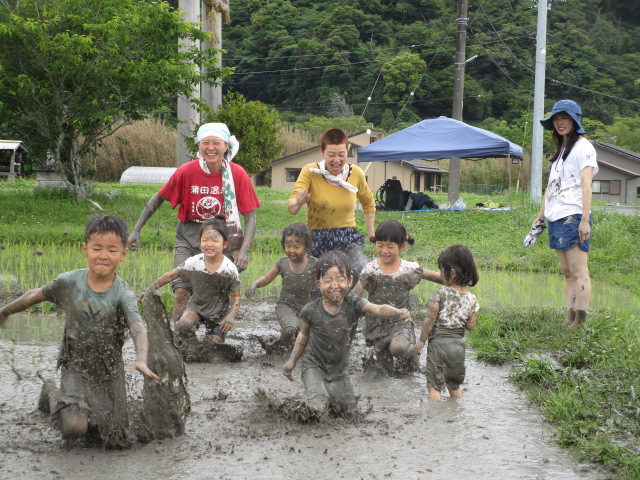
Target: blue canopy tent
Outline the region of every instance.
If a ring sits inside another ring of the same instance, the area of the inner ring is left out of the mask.
[[[498,135],[483,129],[471,126],[460,121],[442,116],[436,119],[424,120],[373,143],[360,148],[358,152],[358,162],[407,162],[418,160],[431,160],[451,158],[491,158],[508,157],[523,158],[523,148]],[[385,179],[386,177],[386,163],[385,164]]]
[[[442,116],[436,119],[424,120],[369,145],[362,147],[358,150],[358,162],[397,161],[405,161],[422,159],[467,158],[487,158],[510,157],[523,158],[523,148],[511,142],[498,135],[483,129],[471,126],[463,122]]]

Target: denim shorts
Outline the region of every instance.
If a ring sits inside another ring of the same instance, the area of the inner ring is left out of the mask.
[[[567,250],[577,246],[584,251],[588,252],[590,248],[590,243],[591,237],[583,243],[580,242],[579,231],[579,226],[582,218],[582,214],[578,214],[568,216],[552,222],[548,222],[549,248],[556,250]],[[592,228],[592,218],[590,213],[589,218],[589,224]]]

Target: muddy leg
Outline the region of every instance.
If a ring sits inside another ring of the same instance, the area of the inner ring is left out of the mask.
[[[396,335],[390,342],[389,350],[392,356],[399,359],[401,362],[402,369],[409,372],[414,372],[419,370],[419,357],[414,353],[412,344],[402,335]]]
[[[578,327],[576,328],[582,327],[586,320],[587,312],[583,310],[577,310],[576,313],[574,320],[571,326],[574,327]]]
[[[174,292],[174,302],[172,314],[173,321],[177,323],[182,317],[188,302],[190,295],[189,291],[183,288],[176,288]]]
[[[394,358],[390,351],[388,347],[384,348],[376,352],[377,363],[386,373],[390,375],[393,373],[394,363]]]
[[[576,312],[574,308],[569,308],[567,311],[567,317],[566,315],[565,325],[567,326],[571,326],[574,322],[576,316]]]
[[[39,411],[45,414],[50,414],[56,410],[56,401],[54,393],[57,389],[50,380],[46,380],[43,384],[40,394],[37,407]]]
[[[286,347],[288,349],[293,346],[297,333],[297,329],[294,327],[286,327],[281,330],[280,341],[282,347]]]
[[[462,398],[463,396],[463,392],[461,388],[455,389],[454,389],[448,385],[447,384],[447,388],[451,397],[454,398]]]

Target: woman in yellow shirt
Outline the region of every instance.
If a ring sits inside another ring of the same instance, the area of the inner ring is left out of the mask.
[[[369,238],[375,236],[375,204],[373,195],[368,186],[364,173],[360,167],[346,163],[349,143],[347,134],[342,130],[335,128],[322,133],[320,150],[323,158],[321,162],[308,164],[302,169],[288,203],[288,209],[291,214],[297,214],[303,205],[307,205],[307,225],[314,231],[312,256],[318,257],[324,253],[336,249],[344,251],[350,257],[353,274],[356,278],[368,261],[362,251],[364,244],[364,236],[356,230],[355,213],[356,200],[361,203]]]

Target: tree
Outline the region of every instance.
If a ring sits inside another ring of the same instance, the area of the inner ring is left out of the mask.
[[[231,70],[215,67],[215,50],[178,50],[178,39],[205,40],[208,36],[195,25],[187,22],[165,2],[145,0],[4,0],[0,6],[0,108],[0,114],[13,128],[13,133],[21,136],[28,142],[31,152],[39,152],[42,161],[47,155],[54,160],[56,167],[65,174],[70,187],[80,202],[85,196],[85,173],[82,169],[82,159],[89,157],[89,164],[100,141],[130,122],[152,116],[164,116],[173,111],[177,95],[190,96],[193,86],[204,80],[212,82],[227,75]],[[205,67],[207,78],[203,78],[198,66]]]
[[[248,101],[239,93],[231,92],[224,97],[223,104],[215,110],[208,113],[204,122],[221,122],[227,124],[230,131],[238,140],[240,144],[240,149],[233,161],[244,167],[249,175],[266,170],[270,165],[271,161],[279,157],[283,151],[284,145],[282,137],[282,123],[276,110],[259,101]]]

